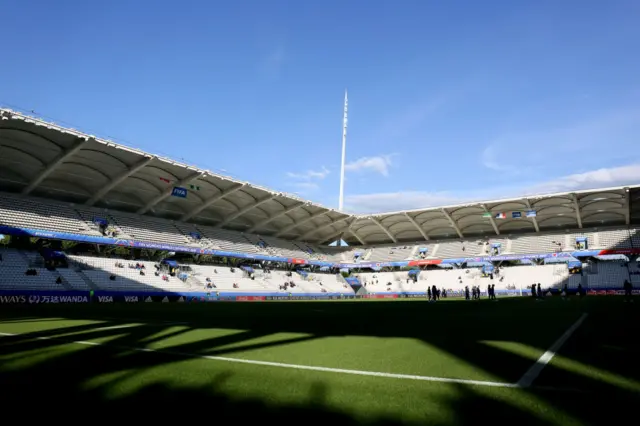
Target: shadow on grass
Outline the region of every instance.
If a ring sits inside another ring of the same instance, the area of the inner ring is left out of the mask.
[[[45,410],[80,412],[86,410],[102,420],[140,419],[146,421],[176,420],[191,421],[203,415],[216,422],[276,422],[280,424],[317,423],[339,425],[359,424],[365,421],[374,424],[477,424],[481,422],[530,424],[557,423],[602,424],[633,415],[637,394],[576,370],[567,370],[549,364],[539,379],[542,384],[555,387],[579,387],[587,393],[537,389],[503,389],[378,378],[344,377],[332,373],[304,372],[260,366],[245,366],[189,360],[180,354],[227,356],[238,351],[264,348],[334,336],[404,337],[418,339],[505,381],[514,382],[532,363],[531,359],[478,343],[485,340],[515,342],[544,350],[585,310],[591,315],[575,339],[570,340],[563,354],[579,363],[638,381],[640,374],[634,363],[639,314],[634,305],[621,307],[619,299],[611,298],[568,302],[550,301],[537,304],[527,300],[432,305],[418,302],[366,303],[287,303],[191,305],[134,305],[59,306],[4,310],[0,315],[17,324],[21,315],[30,323],[36,315],[46,320],[55,318],[98,319],[102,317],[136,317],[150,321],[179,321],[191,324],[178,331],[159,323],[118,328],[124,321],[110,320],[95,324],[60,327],[0,339],[0,399],[6,407],[37,406],[32,415],[44,414]],[[176,344],[167,349],[168,353],[134,351],[130,350],[199,328],[232,329],[235,333]],[[309,336],[254,343],[248,342],[280,332],[304,333]],[[67,346],[64,341],[96,341],[108,341],[108,346]],[[600,347],[621,347],[618,355],[602,351]]]

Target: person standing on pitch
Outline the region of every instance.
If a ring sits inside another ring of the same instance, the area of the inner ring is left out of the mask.
[[[542,299],[544,295],[543,294],[540,283],[538,283],[537,286],[537,292],[538,298]]]
[[[623,300],[626,302],[633,302],[632,295],[633,287],[629,280],[625,280],[623,286],[625,299]]]

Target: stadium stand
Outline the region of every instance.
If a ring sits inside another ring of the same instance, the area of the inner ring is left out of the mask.
[[[68,267],[44,268],[45,260],[27,247],[3,249],[1,289],[37,289],[77,291],[206,292],[265,294],[423,293],[429,285],[459,291],[468,285],[483,288],[494,283],[499,291],[512,292],[538,282],[547,289],[567,285],[571,288],[619,288],[626,279],[640,286],[640,272],[636,258],[640,251],[640,186],[608,188],[371,215],[354,215],[335,211],[291,195],[273,191],[124,146],[13,111],[1,109],[0,130],[4,138],[0,148],[0,233],[41,241],[59,240],[96,245],[95,254],[67,254]],[[137,259],[146,272],[128,266],[131,261],[104,256],[98,246],[123,247],[186,254],[176,271],[148,259]],[[197,260],[197,255],[211,256],[217,264],[207,266]],[[348,242],[348,246],[327,246],[338,239]],[[337,271],[350,271],[349,284]],[[489,267],[497,269],[495,273],[484,270]]]
[[[606,250],[632,250],[640,245],[640,235],[635,227],[619,227],[571,232],[564,231],[527,235],[511,235],[481,239],[475,238],[400,245],[395,244],[370,247],[323,247],[303,242],[245,233],[183,222],[78,206],[73,204],[3,193],[0,197],[0,225],[47,230],[87,236],[98,236],[102,234],[95,223],[96,218],[105,219],[120,238],[130,238],[139,241],[225,250],[248,255],[264,255],[351,264],[351,269],[361,264],[365,268],[373,263],[434,259],[468,258],[491,256],[495,245],[500,246],[500,255],[527,255],[539,253],[570,253],[580,249],[576,242],[582,238],[589,249]],[[202,276],[212,275],[210,268],[218,270],[216,286],[219,291],[232,291],[240,293],[285,292],[282,288],[288,280],[278,272],[248,279],[240,270],[230,274],[228,267],[192,266],[187,282],[174,278],[165,281],[151,274],[140,276],[139,271],[114,267],[115,260],[77,256],[69,256],[77,269],[60,268],[56,272],[37,267],[37,275],[25,277],[23,272],[34,263],[24,251],[5,251],[5,265],[11,265],[3,275],[2,288],[6,289],[20,275],[23,289],[44,288],[62,290],[155,291],[184,292],[201,291],[207,288]],[[358,274],[369,291],[400,293],[407,292],[423,292],[431,285],[456,291],[472,286],[485,287],[496,282],[498,291],[529,286],[533,282],[539,282],[546,288],[554,288],[566,281],[572,289],[580,283],[587,288],[617,288],[628,278],[636,287],[640,282],[640,275],[629,272],[638,264],[631,258],[629,262],[590,262],[585,270],[585,279],[569,276],[567,265],[534,265],[502,268],[500,281],[481,278],[478,268],[422,271],[416,283],[407,279],[407,272],[367,272]],[[354,292],[350,287],[326,274],[298,278],[302,285],[287,289],[286,293]],[[62,283],[54,282],[60,276]],[[147,268],[154,263],[144,263]]]
[[[0,276],[0,290],[13,290],[17,289],[32,290],[67,290],[72,288],[67,288],[61,283],[56,282],[57,277],[55,273],[44,268],[33,266],[33,259],[30,254],[18,250],[0,249],[0,254],[3,260],[0,264],[1,271]],[[27,274],[27,270],[35,272],[32,274]]]

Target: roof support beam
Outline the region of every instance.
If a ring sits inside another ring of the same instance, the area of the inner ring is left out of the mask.
[[[452,227],[456,232],[459,237],[459,238],[464,239],[464,236],[457,224],[450,214],[445,210],[447,209],[442,208],[441,211],[448,220],[450,223]]]
[[[216,228],[220,228],[231,222],[241,216],[253,209],[275,198],[280,194],[276,193],[272,193],[267,196],[254,202],[239,210],[222,221],[215,226]]]
[[[630,202],[629,198],[630,198],[629,188],[625,186],[624,191],[625,191],[624,198],[624,207],[625,223],[627,226],[630,225]]]
[[[351,233],[362,245],[366,245],[366,243],[357,235],[355,231],[353,231],[353,227],[356,223],[358,219],[356,218],[352,220],[346,230],[344,229],[339,232],[336,234],[332,235],[329,239],[324,238],[323,237],[324,243],[329,243],[336,241],[336,237],[340,242],[342,240],[343,234],[347,233]]]
[[[356,222],[357,221],[353,221],[349,226],[346,232],[351,233],[363,246],[366,245],[365,241],[357,234],[355,230],[352,229],[352,227]]]
[[[123,171],[117,176],[112,179],[107,185],[103,187],[88,200],[84,204],[88,206],[93,206],[96,202],[100,201],[103,197],[117,186],[128,178],[142,169],[146,166],[157,157],[155,156],[149,156],[144,158],[140,161],[134,165],[128,168]]]
[[[531,217],[536,233],[539,233],[540,231],[536,216]],[[529,199],[527,198],[524,199],[526,205],[529,210],[532,210],[532,207]]]
[[[414,226],[420,233],[425,240],[425,241],[429,241],[429,238],[427,234],[417,222],[406,212],[404,214],[407,218]]]
[[[228,188],[212,197],[208,199],[202,204],[190,211],[184,214],[180,219],[181,221],[185,222],[187,221],[216,202],[234,193],[239,190],[246,185],[240,183]]]
[[[581,211],[580,207],[579,202],[575,193],[572,193],[571,196],[576,214],[576,219],[578,224],[578,228],[581,229],[583,228],[581,215]]]
[[[340,222],[342,222],[351,218],[351,216],[346,216],[344,217],[336,220],[332,220],[332,221],[314,229],[304,234],[299,237],[300,240],[304,240],[310,236],[320,231]],[[344,231],[344,226],[340,231]]]
[[[397,240],[386,226],[381,223],[381,221],[374,217],[369,217],[369,219],[375,223],[378,227],[380,227],[387,236],[391,239],[393,243],[397,243]]]
[[[486,205],[487,204],[481,204],[481,207],[484,209],[485,213],[489,213],[489,219],[492,226],[496,234],[496,235],[500,235],[500,233],[499,229],[491,212]]]
[[[94,139],[88,138],[77,138],[73,146],[63,151],[51,162],[30,182],[28,186],[23,189],[22,194],[26,195],[30,193],[45,179],[61,165],[83,148],[86,143]]]
[[[159,203],[169,197],[173,191],[173,187],[182,187],[189,184],[194,181],[202,177],[207,173],[204,172],[196,172],[185,178],[175,183],[175,185],[170,186],[163,191],[157,196],[136,212],[139,214],[143,214],[147,212]]]
[[[253,226],[246,231],[247,232],[252,233],[258,229],[278,218],[283,216],[288,213],[309,204],[305,202],[299,202],[263,220],[258,222]]]
[[[337,241],[339,242],[342,241],[342,236],[344,232],[342,230],[340,233],[333,235],[328,239],[324,239],[320,242],[315,243],[321,245],[330,244],[334,242]],[[340,246],[339,243],[338,246]]]
[[[316,218],[334,211],[335,210],[325,210],[314,213],[307,217],[282,229],[273,236],[278,237],[287,232],[296,228],[301,225],[310,221]]]

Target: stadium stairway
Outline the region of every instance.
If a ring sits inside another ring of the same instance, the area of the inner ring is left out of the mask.
[[[87,277],[80,271],[76,271],[70,267],[56,270],[61,275],[74,290],[80,290],[85,291],[92,290],[96,291],[100,289]]]
[[[68,281],[58,270],[50,270],[51,275],[57,278],[55,279],[60,278],[61,284],[64,289],[69,291],[76,290]]]

